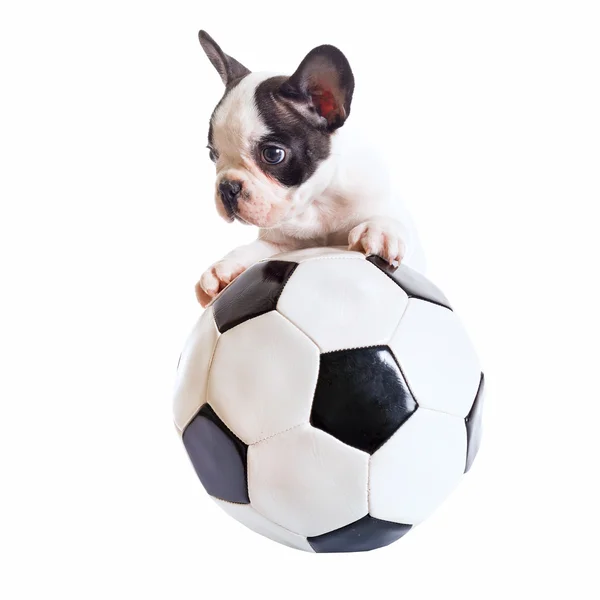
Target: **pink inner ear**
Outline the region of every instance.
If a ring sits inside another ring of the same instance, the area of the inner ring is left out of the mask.
[[[334,119],[338,111],[338,105],[334,96],[330,91],[321,89],[313,91],[311,95],[313,103],[315,106],[319,114],[324,117],[330,122]]]

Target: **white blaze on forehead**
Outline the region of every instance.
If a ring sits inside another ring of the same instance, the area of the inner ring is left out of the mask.
[[[255,91],[258,85],[274,75],[267,73],[252,73],[248,75],[227,94],[213,116],[213,144],[220,157],[228,162],[237,161],[241,155],[249,156],[253,144],[270,132],[261,118],[255,100]]]

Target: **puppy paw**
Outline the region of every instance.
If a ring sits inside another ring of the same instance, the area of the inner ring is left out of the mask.
[[[396,223],[392,220],[377,219],[364,222],[353,228],[349,234],[349,249],[359,251],[369,255],[378,255],[392,265],[397,266],[404,257],[406,250],[405,244],[398,230],[399,228]]]
[[[216,263],[204,272],[195,287],[195,291],[198,302],[205,307],[232,281],[244,271],[246,267],[238,263],[227,260],[223,260]]]

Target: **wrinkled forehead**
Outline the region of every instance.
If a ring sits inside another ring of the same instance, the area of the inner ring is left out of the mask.
[[[260,115],[256,102],[255,92],[258,85],[273,75],[268,73],[251,73],[245,77],[234,87],[228,91],[213,113],[209,135],[209,143],[222,154],[238,154],[244,151],[249,151],[252,144],[270,132]]]

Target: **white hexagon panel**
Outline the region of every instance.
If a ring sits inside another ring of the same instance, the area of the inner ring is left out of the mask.
[[[282,292],[277,305],[277,310],[308,335],[319,347],[322,352],[384,344],[389,340],[407,305],[408,295],[388,277],[363,258],[338,258],[326,255],[323,259],[308,260],[299,264]]]
[[[175,423],[180,432],[184,429],[206,400],[206,393],[209,369],[215,346],[220,335],[214,321],[212,306],[203,312],[187,340],[179,360],[173,400],[173,413]]]
[[[207,396],[209,403],[223,422],[246,444],[252,444],[308,421],[319,369],[319,352],[317,346],[295,326],[276,311],[270,311],[240,324],[222,334],[217,344],[212,363]]]
[[[467,416],[472,406],[478,390],[481,376],[481,370],[477,356],[464,328],[455,313],[445,307],[415,298],[410,298],[407,308],[389,344],[400,366],[413,395],[419,406],[452,414],[463,418]]]
[[[464,472],[467,447],[467,435],[464,419],[419,407],[385,444],[372,455],[370,467],[370,493],[369,498],[370,514],[377,519],[401,523],[418,524],[430,515],[444,500],[460,481]]]
[[[303,425],[248,447],[248,484],[250,503],[264,516],[288,530],[304,536],[318,536],[345,526],[358,520],[368,514],[367,491],[369,454],[346,445],[325,432],[307,425]]]

